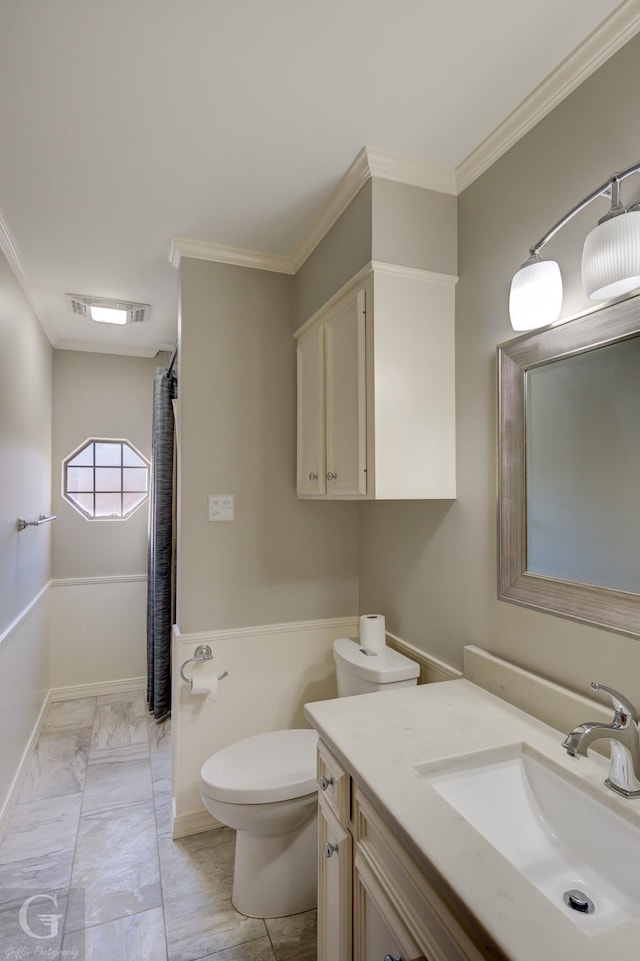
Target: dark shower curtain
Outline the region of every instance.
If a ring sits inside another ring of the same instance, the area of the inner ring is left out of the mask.
[[[157,722],[168,716],[171,710],[171,634],[174,610],[173,543],[174,425],[173,400],[177,395],[177,378],[171,368],[159,368],[155,371],[153,401],[151,487],[148,559],[147,622],[147,705]]]

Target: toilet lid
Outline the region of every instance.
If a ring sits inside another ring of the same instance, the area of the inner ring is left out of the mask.
[[[339,638],[334,641],[334,655],[336,662],[341,664],[347,672],[379,685],[418,678],[420,672],[419,665],[414,661],[397,651],[386,646],[380,650],[371,651],[359,644],[358,640],[349,638]]]
[[[316,757],[317,735],[316,730],[298,729],[269,732],[239,741],[217,752],[206,761],[201,770],[201,792],[212,799],[233,803],[255,804],[279,801],[307,795],[317,790]]]

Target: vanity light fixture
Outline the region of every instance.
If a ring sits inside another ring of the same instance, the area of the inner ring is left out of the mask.
[[[538,253],[569,221],[599,197],[610,197],[611,207],[585,239],[582,258],[582,280],[585,291],[591,300],[604,300],[625,295],[640,286],[640,202],[626,207],[621,202],[621,182],[632,174],[640,172],[640,161],[620,172],[614,174],[562,217],[542,238],[529,249],[529,257],[516,272],[511,282],[509,309],[512,327],[519,331],[545,326],[559,318],[562,302],[562,281],[558,262],[543,259]]]

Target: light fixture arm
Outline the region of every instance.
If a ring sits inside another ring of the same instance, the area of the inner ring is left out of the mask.
[[[597,188],[575,206],[556,223],[539,241],[529,248],[529,253],[533,257],[570,221],[578,214],[595,200],[602,196],[612,195],[612,208],[606,216],[607,218],[612,214],[625,212],[620,203],[620,185],[623,180],[635,173],[640,173],[640,160],[620,172],[612,175],[607,181]]]

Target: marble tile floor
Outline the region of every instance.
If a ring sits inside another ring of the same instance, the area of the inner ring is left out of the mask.
[[[157,725],[147,714],[143,692],[59,701],[51,705],[4,838],[0,842],[0,959],[62,961],[316,961],[316,911],[274,920],[251,919],[237,913],[230,902],[235,834],[226,827],[177,840],[171,839],[169,769],[170,721]]]

